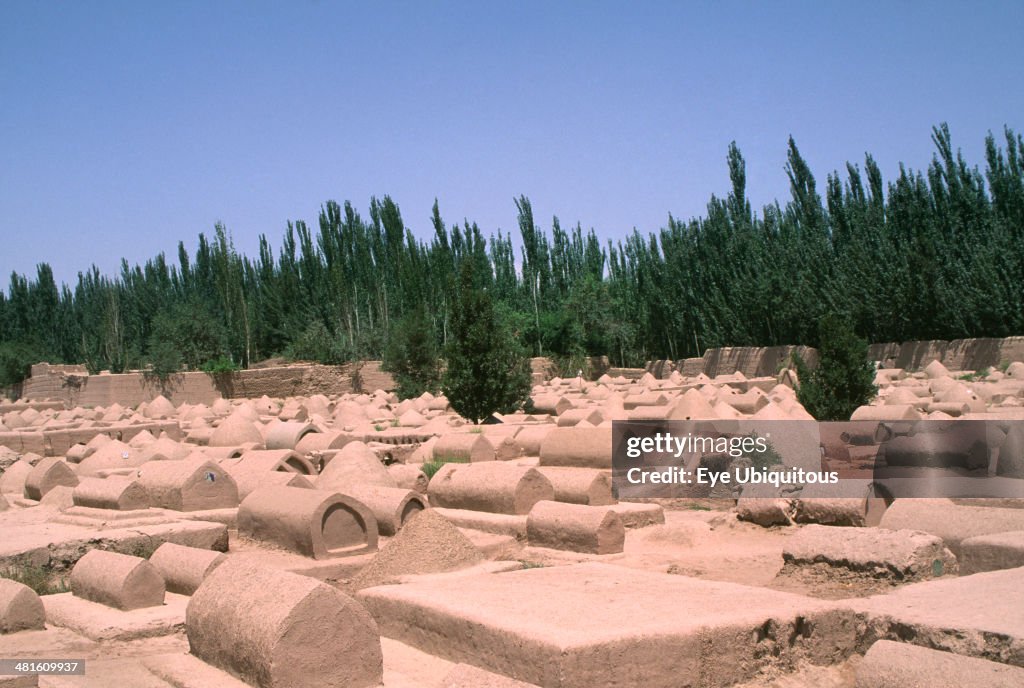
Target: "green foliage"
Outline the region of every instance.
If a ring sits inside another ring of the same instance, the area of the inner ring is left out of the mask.
[[[0,570],[0,578],[10,579],[23,584],[30,588],[39,595],[48,595],[69,592],[70,588],[67,582],[64,578],[57,576],[47,568],[39,566],[24,565],[9,568],[5,570]]]
[[[396,392],[402,400],[417,397],[426,392],[436,393],[440,387],[440,371],[438,347],[432,324],[424,308],[417,308],[393,325],[384,353],[383,368],[394,375],[397,385]]]
[[[781,456],[770,441],[766,439],[766,450],[763,452],[756,451],[743,455],[752,462],[752,467],[758,470],[764,471],[772,466],[781,465],[783,462]],[[747,436],[753,438],[758,438],[757,432],[751,432]]]
[[[525,353],[497,315],[491,296],[472,263],[467,261],[461,266],[456,300],[453,305],[452,322],[452,339],[446,350],[447,365],[442,382],[442,390],[454,410],[465,418],[477,423],[495,412],[511,412],[522,406],[530,393],[530,372]]]
[[[798,399],[808,412],[818,420],[829,421],[848,420],[855,409],[870,402],[877,395],[877,388],[874,382],[875,368],[868,358],[868,343],[855,335],[848,321],[829,315],[821,321],[818,339],[819,362],[815,370],[810,370],[800,356],[794,353],[794,357],[799,383],[797,390]]]
[[[919,171],[903,166],[888,180],[870,155],[818,181],[794,140],[787,141],[788,196],[756,210],[746,194],[745,160],[734,142],[725,151],[729,182],[722,197],[711,196],[705,212],[688,220],[670,216],[664,227],[638,230],[604,245],[595,230],[561,226],[558,217],[542,228],[528,197],[515,198],[518,238],[499,231],[489,236],[471,221],[447,225],[435,200],[429,237],[414,236],[391,197],[371,198],[367,217],[349,203],[325,202],[315,223],[289,222],[278,246],[261,236],[256,256],[240,256],[223,224],[198,237],[197,245],[132,266],[125,261],[114,275],[102,275],[95,266],[81,271],[73,284],[58,285],[48,264],[38,265],[33,276],[12,275],[6,292],[0,293],[0,377],[9,382],[24,375],[23,354],[9,347],[28,347],[31,362],[84,363],[91,372],[107,369],[116,372],[148,363],[163,376],[179,365],[194,370],[222,356],[246,368],[252,360],[282,355],[326,362],[381,358],[392,345],[405,341],[409,351],[385,357],[408,361],[410,385],[431,386],[429,335],[442,352],[456,339],[461,296],[454,283],[464,265],[473,266],[476,289],[487,293],[509,346],[556,359],[573,376],[586,356],[608,355],[613,366],[638,366],[651,359],[699,356],[709,347],[816,344],[818,320],[827,313],[845,313],[858,336],[874,342],[1011,336],[1024,330],[1024,138],[1009,129],[986,138],[983,170],[967,163],[953,144],[948,127],[941,125],[931,131],[936,155]],[[401,336],[406,319],[425,319],[428,324]]]
[[[30,373],[31,366],[36,362],[35,357],[29,347],[23,344],[15,342],[0,343],[0,386],[8,386],[17,384],[23,381]]]
[[[427,476],[428,480],[432,478],[437,472],[442,467],[447,463],[465,463],[469,462],[465,458],[447,457],[440,457],[424,463],[421,467],[421,471]]]
[[[180,371],[182,366],[182,356],[174,342],[163,340],[157,340],[151,343],[149,355],[150,368],[149,373],[162,383],[167,383],[172,376]]]
[[[210,360],[203,364],[201,368],[203,372],[216,376],[229,375],[241,369],[240,367],[230,359],[224,356]]]
[[[196,302],[172,307],[168,311],[160,313],[154,318],[148,348],[149,352],[148,359],[155,372],[159,370],[168,374],[176,372],[184,365],[193,370],[205,370],[210,362],[227,357],[228,345],[228,336],[223,325],[214,318],[205,306]]]
[[[334,336],[321,321],[315,320],[308,325],[297,339],[286,349],[286,356],[293,360],[311,361],[331,365],[339,365],[353,359],[353,352],[340,337]]]
[[[553,362],[557,376],[564,378],[576,378],[582,370],[582,375],[585,380],[590,379],[591,375],[591,368],[590,357],[585,354],[582,350],[578,350],[575,354],[560,356],[553,356]]]
[[[976,382],[985,379],[991,372],[990,366],[976,371],[964,374],[959,376],[958,379],[969,382]]]

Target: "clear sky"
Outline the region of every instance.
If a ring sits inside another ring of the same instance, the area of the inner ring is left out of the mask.
[[[985,133],[1024,128],[1024,2],[347,2],[40,2],[0,0],[0,284],[5,290],[11,270],[34,275],[36,263],[49,261],[61,281],[94,263],[110,274],[124,256],[134,264],[163,251],[173,258],[179,239],[194,251],[197,235],[223,220],[240,249],[253,256],[261,232],[277,248],[288,219],[314,223],[325,200],[351,201],[365,217],[371,195],[391,194],[417,237],[430,237],[429,211],[436,196],[446,222],[477,221],[486,234],[517,229],[514,196],[529,196],[539,225],[549,229],[552,215],[617,240],[635,227],[646,233],[664,227],[669,213],[685,219],[703,213],[711,193],[727,194],[726,146],[735,139],[748,162],[748,191],[756,207],[789,196],[784,167],[787,137],[792,133],[823,189],[827,173],[871,151],[890,180],[900,160],[918,169],[932,159],[931,126],[946,120],[970,163],[981,165]]]

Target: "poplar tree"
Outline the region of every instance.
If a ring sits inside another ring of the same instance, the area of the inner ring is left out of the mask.
[[[1024,333],[1024,140],[1010,128],[986,138],[983,170],[968,164],[954,144],[946,124],[932,130],[935,156],[920,170],[903,165],[896,176],[886,180],[872,157],[829,174],[822,190],[792,138],[786,144],[789,197],[755,210],[748,199],[744,158],[734,142],[725,157],[730,182],[723,197],[712,196],[701,216],[686,218],[668,215],[665,227],[625,232],[620,240],[602,245],[593,229],[563,227],[556,216],[546,228],[526,195],[514,197],[515,238],[496,228],[481,228],[470,220],[446,226],[436,201],[420,227],[407,226],[396,202],[386,195],[371,198],[366,219],[349,203],[325,202],[315,224],[287,221],[278,246],[261,236],[257,255],[249,259],[235,249],[228,229],[219,223],[190,248],[181,242],[172,261],[160,255],[105,276],[93,265],[68,285],[58,285],[48,264],[40,264],[30,276],[13,274],[0,300],[0,345],[8,362],[5,380],[24,375],[22,357],[54,363],[84,363],[90,371],[205,366],[209,355],[243,367],[266,358],[301,354],[328,362],[381,357],[402,331],[402,320],[424,307],[430,326],[415,328],[423,358],[453,342],[460,266],[471,262],[478,290],[484,290],[509,341],[574,372],[588,356],[608,355],[614,365],[639,366],[649,359],[698,357],[711,347],[816,343],[815,322],[826,313],[844,313],[857,336],[874,342],[1007,336]]]

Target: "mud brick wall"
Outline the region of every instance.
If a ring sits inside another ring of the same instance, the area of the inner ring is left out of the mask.
[[[301,365],[245,370],[223,375],[213,375],[201,372],[185,372],[174,375],[163,382],[141,372],[90,375],[79,367],[53,366],[44,363],[33,366],[33,375],[23,383],[22,397],[27,400],[48,399],[58,401],[69,407],[80,406],[85,407],[108,406],[116,402],[125,406],[135,406],[162,394],[175,403],[211,403],[219,398],[256,398],[262,396],[277,397],[339,394],[353,391],[353,376],[357,369],[363,391],[392,390],[395,386],[392,376],[381,370],[379,360],[341,366]]]
[[[702,373],[710,377],[740,372],[748,378],[776,376],[780,368],[788,364],[792,353],[796,352],[812,367],[817,363],[817,350],[804,346],[775,346],[773,347],[721,347],[707,350],[702,357],[683,359],[678,361],[658,360],[648,362],[644,369],[659,379],[667,378],[674,371],[679,371],[683,376],[692,377]]]
[[[391,374],[381,370],[381,361],[367,361],[362,364],[359,373],[361,380],[361,390],[365,392],[371,392],[379,389],[387,391],[394,390],[397,386],[395,381]]]
[[[643,376],[645,370],[640,368],[623,368],[613,367],[608,369],[607,374],[612,377],[623,377],[632,380],[636,380]]]
[[[534,385],[542,384],[556,376],[557,371],[553,361],[547,357],[534,357],[530,359],[531,377],[531,384]]]
[[[381,361],[366,361],[340,366],[316,365],[287,366],[245,370],[217,380],[218,387],[225,396],[233,398],[257,398],[264,395],[274,398],[320,394],[328,395],[361,391],[370,392],[380,389],[388,391],[395,389],[395,383],[391,374],[381,371]]]
[[[381,370],[379,360],[341,366],[299,365],[252,369],[220,376],[197,372],[179,373],[163,384],[141,373],[89,375],[83,366],[60,366],[41,363],[32,367],[32,376],[22,384],[21,397],[26,400],[56,400],[68,406],[107,406],[115,402],[125,405],[136,405],[162,394],[176,403],[210,403],[220,397],[277,397],[339,394],[354,391],[353,376],[357,377],[359,390],[371,392],[377,389],[394,390],[395,383],[391,375]],[[1024,336],[1000,339],[979,338],[948,341],[938,340],[872,344],[869,358],[881,362],[882,367],[919,370],[934,358],[951,370],[978,370],[1005,362],[1024,361]],[[636,379],[648,371],[661,380],[677,370],[689,378],[702,372],[711,377],[739,372],[748,377],[774,376],[795,349],[812,367],[817,362],[817,350],[802,346],[778,346],[774,347],[729,347],[708,349],[701,358],[649,361],[645,368],[607,368],[607,374]],[[538,358],[530,361],[535,384],[554,375],[551,360]]]
[[[920,370],[933,360],[938,360],[950,370],[979,370],[989,367],[995,367],[1004,362],[1024,361],[1024,337],[999,338],[973,338],[948,341],[938,340],[872,344],[869,349],[869,359],[880,362],[883,368],[902,368],[912,371]],[[799,346],[778,346],[774,347],[729,347],[710,349],[700,358],[691,358],[678,361],[658,360],[648,362],[644,369],[659,379],[667,378],[676,369],[689,378],[703,372],[710,377],[722,374],[741,372],[748,377],[776,376],[781,364],[787,362],[794,349],[813,367],[817,361],[817,351],[809,347]]]
[[[882,361],[884,367],[904,368],[910,370],[920,370],[932,360],[938,360],[950,370],[978,370],[989,367],[995,367],[1004,362],[1024,361],[1024,337],[998,338],[975,338],[946,341],[942,340],[916,341],[899,344],[876,344],[871,347],[872,359]]]
[[[31,367],[30,376],[22,384],[20,393],[21,399],[45,399],[60,400],[66,398],[65,387],[75,385],[77,380],[89,376],[85,366],[69,365],[52,365],[44,362],[35,364]]]
[[[708,350],[704,355],[704,373],[710,377],[738,372],[749,378],[758,377],[776,376],[781,368],[787,366],[792,354],[797,352],[812,368],[817,362],[817,351],[807,346],[776,346],[772,347],[730,347]]]

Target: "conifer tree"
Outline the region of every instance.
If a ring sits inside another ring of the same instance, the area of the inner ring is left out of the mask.
[[[432,325],[424,306],[413,310],[403,318],[393,324],[384,355],[383,366],[385,370],[393,373],[397,386],[396,392],[402,400],[417,397],[426,392],[436,393],[440,387],[440,371],[438,351]]]
[[[442,381],[442,390],[456,412],[476,424],[496,412],[512,412],[522,405],[530,392],[530,375],[527,360],[521,347],[503,320],[498,317],[495,305],[472,259],[461,262],[456,298],[452,305],[451,336],[446,352],[446,368]]]
[[[855,409],[870,402],[877,395],[877,388],[874,383],[875,368],[868,358],[868,343],[855,335],[848,321],[835,315],[828,315],[820,323],[818,348],[819,360],[816,368],[811,370],[797,353],[793,355],[799,382],[797,389],[798,400],[810,414],[820,421],[835,421],[848,420]]]

